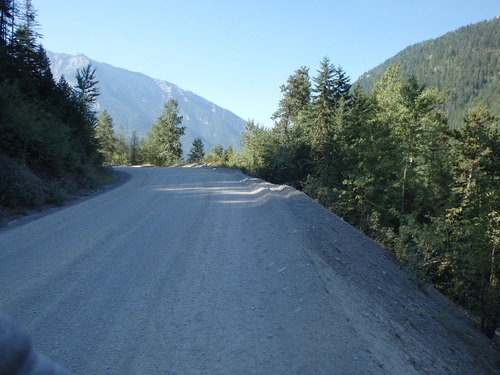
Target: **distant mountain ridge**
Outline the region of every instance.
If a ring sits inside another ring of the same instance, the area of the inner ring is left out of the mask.
[[[475,104],[483,104],[489,107],[495,115],[500,115],[500,16],[493,19],[462,27],[457,30],[448,33],[436,39],[425,41],[408,47],[383,63],[364,74],[357,81],[366,92],[370,92],[375,81],[392,65],[396,64],[400,65],[403,77],[407,78],[411,75],[415,75],[419,83],[447,91],[448,101],[445,106],[448,113],[450,125],[454,127],[461,126],[465,112]]]
[[[214,145],[221,144],[225,147],[232,146],[238,148],[240,144],[241,134],[245,127],[245,121],[231,112],[189,91],[183,90],[173,83],[153,78],[141,73],[133,72],[104,63],[95,61],[81,54],[72,55],[47,51],[51,64],[51,69],[57,80],[62,74],[70,83],[74,84],[76,71],[90,63],[96,68],[96,77],[99,82],[100,95],[97,99],[97,110],[107,109],[113,119],[116,128],[122,126],[128,134],[135,129],[142,136],[146,135],[151,126],[161,113],[165,102],[170,99],[176,99],[179,103],[180,109],[184,119],[182,125],[186,127],[186,131],[182,139],[184,154],[188,151],[194,138],[200,137],[205,145],[205,151],[209,152]]]

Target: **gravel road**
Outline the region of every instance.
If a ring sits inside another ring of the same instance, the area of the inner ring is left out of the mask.
[[[495,350],[464,315],[432,288],[418,288],[389,253],[304,195],[291,188],[269,184],[229,170],[205,168],[117,168],[132,176],[125,184],[93,198],[0,232],[0,311],[20,322],[31,332],[35,348],[74,374],[398,374],[500,374]]]

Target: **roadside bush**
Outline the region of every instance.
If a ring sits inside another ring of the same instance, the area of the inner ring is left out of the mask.
[[[68,194],[64,188],[59,181],[54,181],[49,184],[45,189],[45,200],[46,204],[51,204],[59,206],[63,204],[68,198]]]
[[[0,155],[0,204],[5,207],[12,208],[20,206],[26,206],[38,208],[43,206],[45,197],[43,185],[40,179],[28,171],[26,167],[5,156]]]

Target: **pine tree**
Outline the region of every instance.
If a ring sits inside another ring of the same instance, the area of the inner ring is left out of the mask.
[[[19,15],[19,21],[16,27],[11,45],[12,54],[18,66],[18,73],[22,73],[31,77],[37,77],[37,60],[39,59],[38,50],[38,40],[41,36],[38,32],[39,25],[36,19],[36,11],[31,1],[32,0],[25,0]]]
[[[195,139],[194,139],[190,150],[188,156],[188,160],[187,158],[188,163],[200,163],[203,161],[204,157],[204,146],[202,141],[201,138],[197,138]]]
[[[458,205],[448,210],[446,221],[451,233],[451,246],[459,256],[456,261],[459,265],[457,279],[459,283],[456,287],[457,293],[455,297],[464,301],[481,315],[481,327],[488,337],[493,338],[500,319],[500,259],[498,252],[500,241],[500,178],[499,174],[500,156],[500,135],[495,125],[496,119],[485,106],[479,105],[466,112],[464,128],[454,132],[454,137],[457,141],[454,145],[456,182],[454,190]]]
[[[12,33],[14,27],[15,19],[15,0],[0,0],[0,47],[8,45],[10,41],[9,38],[9,33]]]
[[[335,98],[337,105],[342,101],[349,103],[350,99],[350,92],[351,88],[350,79],[345,72],[341,67],[334,67],[334,86]]]
[[[312,108],[315,118],[315,129],[312,130],[315,135],[319,138],[316,142],[324,142],[330,132],[331,121],[336,102],[335,98],[334,83],[334,66],[330,63],[328,58],[326,57],[322,60],[320,69],[317,76],[313,78],[314,86],[312,89],[313,95]]]
[[[312,147],[315,154],[315,160],[320,169],[326,168],[332,164],[336,146],[335,138],[342,130],[343,118],[348,109],[348,104],[350,100],[349,92],[350,88],[349,79],[345,74],[342,69],[334,66],[327,57],[324,57],[320,65],[317,76],[313,78],[314,85],[312,89],[312,100],[304,116],[305,124],[309,132]]]
[[[113,126],[113,120],[107,111],[108,110],[103,110],[99,115],[95,133],[97,139],[99,143],[99,151],[104,157],[104,162],[108,164],[112,164],[113,157],[116,147],[116,137]]]
[[[271,119],[275,121],[274,131],[280,133],[287,133],[289,126],[293,123],[297,123],[300,112],[304,110],[310,101],[311,91],[311,86],[307,67],[302,67],[287,79],[287,84],[280,87],[284,97],[280,100],[278,110],[272,115]]]
[[[214,146],[211,153],[215,155],[217,158],[221,159],[223,158],[224,150],[223,146],[220,144]]]
[[[127,141],[127,136],[124,128],[121,125],[116,132],[114,147],[113,164],[122,165],[131,165],[130,156],[130,150],[129,145]]]
[[[34,75],[37,82],[37,87],[40,94],[44,96],[47,96],[51,94],[51,91],[55,89],[54,78],[50,66],[50,61],[43,46],[39,45],[36,49],[34,60]]]
[[[171,98],[164,106],[163,112],[157,120],[152,126],[145,144],[146,160],[155,165],[162,166],[172,165],[179,162],[182,155],[182,151],[180,138],[184,133],[185,127],[179,126],[183,119],[179,112],[178,102]]]
[[[139,164],[140,160],[140,153],[139,149],[140,145],[140,141],[137,132],[138,131],[134,129],[131,134],[129,143],[130,153],[130,161],[131,165],[135,165]]]
[[[95,76],[96,69],[89,63],[85,68],[78,69],[76,76],[77,84],[76,89],[81,101],[90,109],[93,104],[95,103],[96,99],[99,94],[98,82]]]
[[[224,150],[223,157],[224,163],[228,166],[236,166],[237,164],[237,156],[238,154],[236,150],[230,145]]]

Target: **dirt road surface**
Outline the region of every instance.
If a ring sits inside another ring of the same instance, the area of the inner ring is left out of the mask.
[[[289,187],[272,185],[231,170],[204,168],[144,168],[118,168],[132,176],[125,184],[93,198],[42,217],[3,229],[0,233],[0,310],[30,329],[36,349],[74,374],[398,374],[494,374],[500,372],[498,359],[490,343],[460,311],[433,289],[418,287],[389,253],[304,195]]]

